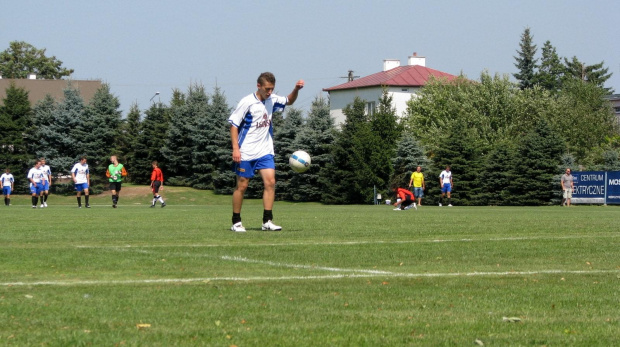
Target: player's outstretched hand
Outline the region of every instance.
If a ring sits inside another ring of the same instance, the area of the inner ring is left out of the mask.
[[[303,88],[305,83],[304,82],[301,78],[300,80],[298,80],[295,86],[295,89],[299,90]]]

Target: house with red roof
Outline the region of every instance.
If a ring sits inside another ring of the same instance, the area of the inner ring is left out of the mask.
[[[357,79],[349,78],[348,82],[335,86],[322,89],[329,93],[330,103],[330,113],[337,126],[345,122],[345,117],[343,109],[354,101],[355,97],[359,97],[367,102],[367,111],[370,115],[375,112],[383,92],[386,87],[393,99],[393,106],[396,110],[397,115],[402,116],[406,110],[408,101],[417,94],[422,87],[429,81],[431,77],[452,80],[458,76],[453,75],[426,67],[426,58],[414,54],[408,57],[408,62],[406,66],[401,66],[400,60],[394,59],[385,59],[383,65],[383,71]]]

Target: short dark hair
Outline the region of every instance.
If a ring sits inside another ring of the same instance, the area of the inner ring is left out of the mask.
[[[275,85],[276,81],[276,79],[273,73],[269,72],[264,72],[260,74],[257,80],[257,83],[261,85],[263,85],[266,81]]]

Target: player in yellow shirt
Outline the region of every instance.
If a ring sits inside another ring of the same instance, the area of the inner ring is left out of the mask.
[[[410,189],[413,184],[413,192],[418,201],[417,205],[421,207],[421,200],[424,195],[425,186],[424,175],[421,171],[421,166],[417,166],[416,171],[412,173],[411,178],[409,185]]]

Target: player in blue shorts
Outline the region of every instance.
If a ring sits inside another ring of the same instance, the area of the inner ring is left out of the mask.
[[[445,170],[440,173],[439,179],[441,187],[441,197],[439,205],[440,207],[444,201],[444,198],[447,194],[448,206],[452,207],[451,200],[451,193],[453,185],[452,174],[450,170],[450,166],[446,166]]]
[[[41,167],[39,168],[43,171],[42,182],[43,188],[41,196],[41,207],[47,207],[47,201],[49,193],[49,191],[51,183],[51,171],[50,167],[46,164],[46,159],[44,158],[40,158],[41,163]]]
[[[39,159],[37,159],[33,168],[30,169],[27,176],[30,182],[30,188],[32,204],[32,208],[36,208],[37,203],[43,189],[42,181],[43,171],[40,169],[41,163]]]
[[[4,173],[0,176],[0,182],[2,182],[2,186],[5,204],[6,206],[10,206],[10,195],[14,188],[14,178],[12,174],[10,173],[10,169],[6,168]]]
[[[286,106],[294,103],[298,96],[298,91],[304,87],[304,80],[299,80],[288,97],[279,96],[273,93],[276,81],[274,75],[268,71],[260,75],[257,80],[257,91],[243,98],[239,103],[229,118],[232,147],[232,156],[234,163],[234,169],[237,179],[237,186],[233,194],[233,213],[231,230],[237,232],[246,232],[241,220],[241,211],[244,195],[250,180],[258,170],[264,183],[263,202],[264,208],[262,230],[281,230],[282,228],[272,222],[273,218],[272,210],[275,198],[275,172],[272,117],[274,112],[283,111]]]
[[[77,193],[77,197],[78,207],[81,208],[81,194],[83,190],[85,197],[85,207],[90,209],[89,201],[89,197],[90,177],[89,170],[86,157],[81,157],[79,162],[74,165],[71,171],[71,175],[73,180],[75,184],[75,189]]]

